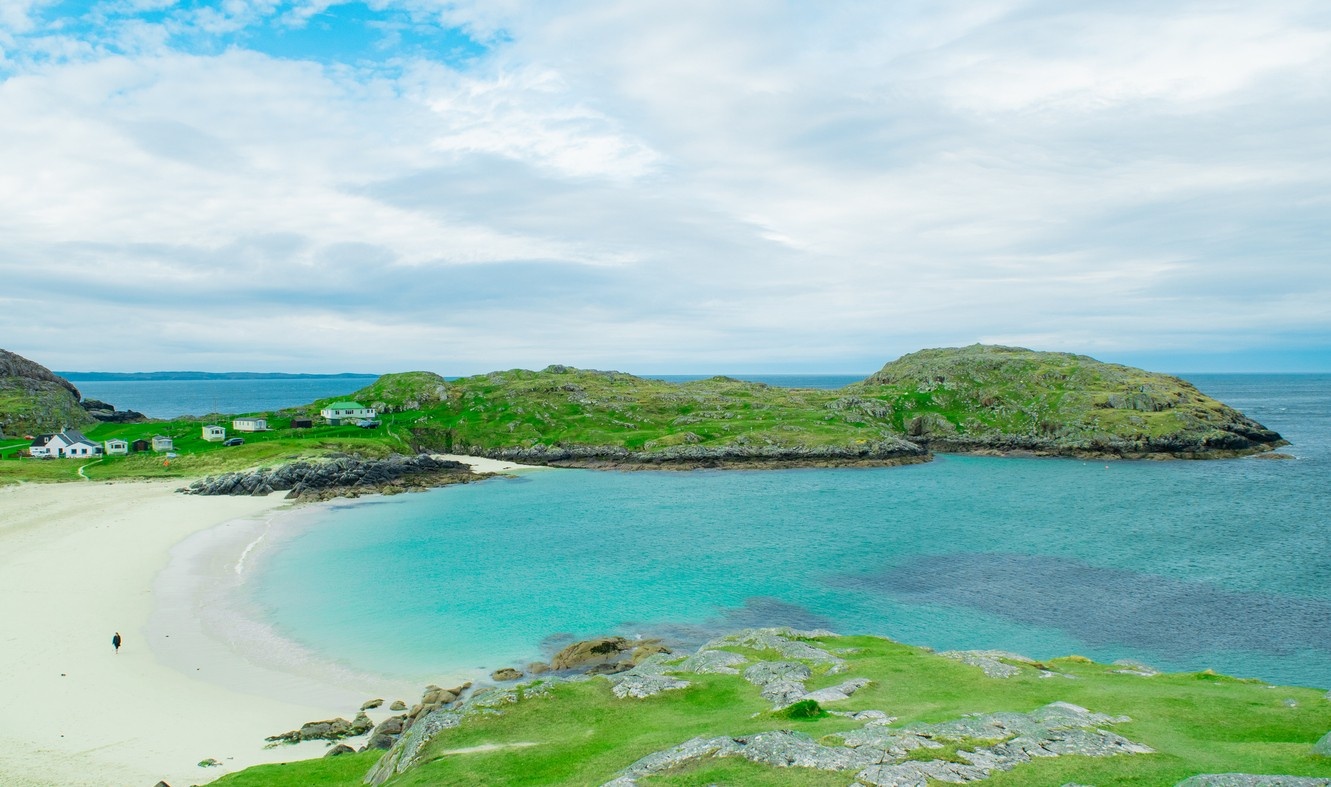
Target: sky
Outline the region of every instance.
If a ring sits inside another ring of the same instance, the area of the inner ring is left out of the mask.
[[[1331,3],[1312,1],[816,0],[367,0],[0,0],[0,346],[56,369],[118,371],[176,369],[311,372],[430,370],[452,375],[555,363],[647,373],[866,372],[915,349],[986,342],[1065,351],[1171,372],[1331,371]]]

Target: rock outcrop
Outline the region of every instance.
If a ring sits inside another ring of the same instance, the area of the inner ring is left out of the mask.
[[[578,672],[588,674],[613,674],[626,671],[657,654],[669,654],[670,650],[659,639],[631,640],[618,636],[607,636],[594,638],[573,643],[557,652],[549,664],[535,663],[528,665],[527,671],[532,674],[541,674],[547,671],[566,672]]]
[[[287,743],[296,743],[313,740],[339,741],[345,738],[363,735],[371,730],[373,725],[369,718],[362,711],[350,722],[341,717],[326,720],[307,722],[298,729],[265,738],[272,745]]]
[[[98,421],[113,423],[141,423],[149,420],[145,414],[135,411],[119,411],[112,405],[95,399],[84,399],[81,403],[81,407],[90,415]]]
[[[276,491],[288,491],[287,498],[320,500],[374,493],[393,493],[477,480],[486,476],[472,472],[470,466],[457,462],[438,459],[426,454],[409,457],[394,454],[384,459],[364,459],[345,456],[322,461],[299,461],[271,468],[212,476],[194,482],[180,492],[201,495],[266,495]]]
[[[41,365],[14,353],[0,349],[0,436],[10,437],[88,427],[97,422],[80,404],[81,394],[73,384]]]
[[[965,717],[956,721],[889,728],[881,719],[871,718],[861,729],[841,734],[842,745],[829,745],[792,730],[779,730],[738,737],[695,738],[675,747],[640,759],[604,787],[634,787],[640,779],[710,758],[739,757],[770,767],[799,767],[852,774],[857,784],[923,787],[933,781],[960,783],[984,780],[997,771],[1006,771],[1033,759],[1070,755],[1097,757],[1153,753],[1152,749],[1101,728],[1107,725],[1130,721],[1129,717],[1098,714],[1068,703],[1055,702],[1028,713],[997,713]],[[922,758],[921,751],[939,750],[939,759]],[[957,749],[948,759],[941,756],[950,745]],[[959,744],[974,746],[969,751]]]

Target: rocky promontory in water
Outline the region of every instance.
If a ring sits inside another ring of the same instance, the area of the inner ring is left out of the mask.
[[[310,461],[298,461],[273,467],[211,476],[196,481],[179,491],[188,494],[211,496],[224,495],[243,495],[262,496],[278,491],[287,491],[287,499],[322,500],[340,497],[356,497],[362,494],[392,494],[478,480],[489,476],[473,472],[469,465],[423,454],[409,457],[395,454],[383,459],[368,459],[346,456]]]
[[[674,653],[658,641],[603,637],[570,644],[548,663],[496,670],[498,685],[428,686],[410,710],[399,700],[386,713],[379,697],[363,704],[355,720],[320,720],[267,739],[273,743],[328,740],[326,759],[252,768],[227,778],[235,785],[287,784],[428,784],[559,785],[747,784],[912,785],[981,783],[995,778],[1005,784],[1279,785],[1314,787],[1331,786],[1331,697],[1319,689],[1281,687],[1204,672],[1167,674],[1135,662],[1102,664],[1077,656],[1039,661],[1003,651],[933,651],[871,636],[842,637],[826,630],[744,629]]]
[[[551,366],[541,371],[511,370],[449,381],[425,371],[386,376],[352,396],[400,419],[415,449],[454,451],[532,464],[630,468],[750,467],[891,464],[927,461],[931,451],[1120,458],[1223,458],[1266,452],[1286,443],[1280,435],[1174,377],[1101,362],[1086,356],[975,344],[969,347],[926,350],[899,358],[865,380],[839,390],[783,388],[721,377],[677,384],[618,372]]]

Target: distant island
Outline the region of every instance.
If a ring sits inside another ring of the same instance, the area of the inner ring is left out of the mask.
[[[373,378],[380,375],[368,373],[349,373],[323,374],[267,372],[213,372],[191,371],[117,372],[96,372],[58,371],[54,373],[70,381],[193,381],[216,380],[265,380],[288,379],[358,379]]]

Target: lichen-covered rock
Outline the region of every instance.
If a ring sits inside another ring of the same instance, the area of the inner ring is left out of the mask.
[[[382,706],[385,701],[381,698],[367,700],[360,708],[361,711],[376,709]]]
[[[1128,721],[1127,717],[1111,717],[1066,703],[1052,703],[1029,713],[1001,713],[969,716],[937,724],[915,724],[894,730],[885,726],[886,714],[866,715],[865,728],[842,735],[844,746],[830,745],[789,730],[764,732],[736,738],[695,738],[679,746],[641,758],[606,786],[631,787],[644,777],[708,758],[739,756],[772,767],[802,767],[835,772],[854,772],[856,782],[869,785],[914,785],[925,787],[932,782],[961,783],[986,779],[995,771],[1007,771],[1032,759],[1068,755],[1100,757],[1153,752],[1149,748],[1099,728],[1103,725]],[[955,744],[955,757],[963,762],[920,756],[921,750],[944,749],[947,744]],[[977,740],[994,742],[989,745],[975,746]]]
[[[405,702],[399,699],[392,702],[389,706],[389,711],[402,711],[407,710],[407,706]]]
[[[829,674],[844,671],[846,662],[836,655],[803,640],[836,635],[832,632],[823,630],[799,631],[782,627],[775,628],[749,629],[715,639],[703,645],[699,650],[709,650],[730,647],[741,647],[759,651],[772,650],[789,659],[807,662],[816,665],[827,665]]]
[[[699,674],[739,674],[738,666],[746,664],[749,660],[740,654],[729,651],[703,649],[692,655],[686,657],[679,662],[675,671]]]
[[[1312,750],[1313,753],[1321,756],[1331,758],[1331,732],[1329,732],[1313,745]]]
[[[346,754],[355,753],[355,749],[345,744],[338,744],[331,748],[325,753],[324,757],[334,757]]]
[[[442,730],[456,727],[462,722],[463,714],[460,710],[440,708],[422,717],[408,728],[368,772],[364,780],[365,784],[378,785],[413,766],[416,757],[427,743]]]
[[[774,704],[774,708],[782,708],[800,700],[806,692],[804,682],[812,676],[810,668],[802,663],[791,661],[760,662],[747,668],[743,674],[746,681],[759,687],[761,696]]]
[[[871,680],[858,678],[849,680],[835,686],[809,692],[800,697],[798,701],[812,700],[821,704],[846,700],[857,691],[871,684]]]
[[[987,676],[995,678],[1009,678],[1019,674],[1021,669],[1007,662],[1015,661],[1023,664],[1034,665],[1035,661],[1019,654],[996,650],[971,650],[969,651],[946,651],[938,654],[944,657],[956,660],[980,668]]]
[[[524,674],[516,669],[510,667],[507,667],[496,670],[491,673],[491,679],[496,681],[503,682],[518,680],[525,676]]]
[[[665,675],[641,675],[627,674],[613,686],[612,691],[618,698],[646,698],[668,691],[686,688],[690,685],[688,681],[670,677]]]

